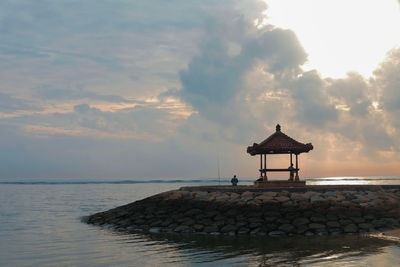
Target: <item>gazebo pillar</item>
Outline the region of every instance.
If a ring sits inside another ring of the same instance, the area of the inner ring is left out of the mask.
[[[295,181],[299,181],[298,168],[298,154],[296,154],[296,172]]]
[[[262,154],[260,154],[260,178],[264,177],[263,176],[263,171],[262,158]]]
[[[266,158],[267,154],[264,154],[264,176],[263,180],[267,181],[267,170],[266,172],[267,167],[267,163]]]

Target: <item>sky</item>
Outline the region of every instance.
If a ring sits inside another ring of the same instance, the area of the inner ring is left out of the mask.
[[[0,180],[49,179],[88,179],[93,180],[216,178],[220,167],[221,177],[230,177],[235,173],[238,177],[257,178],[259,159],[246,153],[247,146],[260,142],[274,132],[277,122],[282,126],[282,131],[300,142],[313,144],[315,149],[300,156],[300,177],[361,176],[400,176],[400,89],[400,2],[395,0],[374,1],[314,0],[212,0],[195,1],[179,0],[164,1],[84,0],[15,0],[0,2]],[[284,169],[290,164],[288,155],[267,157],[269,166]]]

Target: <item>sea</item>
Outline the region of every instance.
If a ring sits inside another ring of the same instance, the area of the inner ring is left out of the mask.
[[[48,181],[39,180],[33,181],[0,181],[0,265],[13,267],[22,266],[342,266],[400,266],[400,236],[397,231],[370,235],[317,236],[307,237],[245,237],[166,234],[128,233],[86,224],[81,221],[81,217],[142,199],[161,192],[191,185],[228,185],[229,179],[219,179],[178,180],[108,181]],[[334,177],[306,179],[308,184],[391,184],[400,185],[400,178],[382,177]],[[240,184],[251,184],[253,179],[240,179]]]

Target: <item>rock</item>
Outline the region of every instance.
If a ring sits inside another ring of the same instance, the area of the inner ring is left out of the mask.
[[[297,226],[297,231],[295,231],[299,234],[302,234],[308,230],[309,230],[308,226],[306,225],[301,225]]]
[[[271,210],[264,212],[264,217],[281,217],[281,216],[280,212],[276,211],[269,211]]]
[[[290,200],[288,197],[282,196],[277,197],[273,198],[279,202],[284,203],[282,202],[286,202]]]
[[[368,198],[372,200],[373,200],[377,199],[377,195],[376,194],[372,192],[368,192],[366,196]]]
[[[288,219],[280,218],[275,221],[279,224],[289,224],[290,222]]]
[[[338,219],[336,215],[334,214],[329,213],[326,215],[326,219],[329,221],[336,221]]]
[[[205,213],[204,212],[204,217],[208,218],[212,218],[219,214],[219,212],[218,212],[214,210],[215,211],[209,211]]]
[[[346,225],[344,228],[344,232],[347,233],[354,233],[358,232],[358,227],[354,224],[348,224],[350,225]]]
[[[314,196],[320,196],[320,193],[312,191],[308,191],[304,193],[304,196],[308,199],[309,199]]]
[[[209,193],[206,200],[209,201],[214,201],[217,196],[218,196],[218,192],[212,192],[214,193]]]
[[[234,192],[230,194],[230,199],[232,200],[239,199],[240,198],[240,194],[234,193]]]
[[[323,224],[316,223],[312,223],[307,226],[311,229],[322,229],[327,227]]]
[[[266,232],[272,231],[278,229],[278,226],[275,224],[267,223],[269,224],[265,224],[263,228],[267,231]]]
[[[301,225],[304,225],[309,224],[310,220],[309,222],[309,219],[303,217],[299,217],[299,218],[294,219],[292,223],[294,225],[297,227]]]
[[[399,226],[399,223],[396,219],[392,218],[382,218],[382,219],[386,224],[386,226]]]
[[[247,221],[238,221],[237,220],[236,225],[238,228],[245,226],[247,226],[248,222],[247,224]]]
[[[200,224],[195,224],[191,227],[197,231],[200,231],[204,229],[204,226]]]
[[[308,197],[301,193],[292,193],[290,198],[295,201],[308,200]]]
[[[351,217],[350,219],[355,223],[357,224],[365,222],[365,219],[361,217]]]
[[[242,196],[241,201],[246,202],[253,200],[253,196],[245,196],[247,197],[243,197]]]
[[[359,226],[358,227],[362,229],[370,231],[375,229],[374,228],[372,224],[366,223],[361,223],[357,225]]]
[[[236,217],[235,216],[237,215],[238,211],[238,210],[233,208],[229,210],[226,212],[227,217],[228,216]]]
[[[223,202],[231,198],[230,197],[230,196],[226,194],[222,194],[217,196],[216,195],[215,200],[218,201]]]
[[[248,222],[251,223],[260,223],[264,221],[262,218],[258,217],[252,217],[248,219]]]
[[[215,225],[210,225],[205,227],[204,227],[203,231],[209,233],[216,232],[220,229]]]
[[[261,229],[260,228],[257,228],[253,229],[250,233],[250,235],[258,235],[258,233],[259,233]]]
[[[285,232],[281,231],[272,231],[267,234],[270,236],[284,236],[286,235]]]
[[[249,197],[253,198],[254,193],[249,191],[247,191],[241,194],[241,198],[244,198]]]
[[[257,196],[256,199],[261,201],[264,202],[268,202],[274,199],[274,197],[265,195],[259,195],[261,196]]]
[[[264,192],[264,193],[259,196],[261,196],[274,197],[278,194],[275,192]]]
[[[202,200],[204,200],[208,198],[208,192],[196,192],[195,198]]]
[[[174,223],[170,224],[167,228],[171,230],[171,231],[175,229],[177,226],[178,228],[178,224]]]
[[[314,234],[314,233],[310,231],[307,231],[303,234],[306,236],[313,236]]]
[[[289,220],[292,220],[300,216],[301,215],[297,212],[292,212],[288,211],[285,215],[285,218]]]
[[[326,192],[322,195],[329,197],[335,197],[336,199],[337,195],[337,194],[331,191],[328,191]]]
[[[340,228],[341,224],[339,222],[335,221],[329,221],[325,224],[330,228]]]
[[[361,203],[365,203],[370,201],[371,200],[367,197],[361,196],[357,197],[359,198],[353,199],[353,202]]]
[[[163,224],[163,221],[159,220],[157,221],[155,221],[150,224],[151,227],[160,226],[164,225]]]
[[[339,194],[336,198],[337,201],[341,201],[345,200],[345,196],[344,196],[340,194],[340,196]]]
[[[366,220],[370,221],[375,220],[375,216],[372,214],[370,213],[364,216],[365,221]]]
[[[260,230],[256,232],[256,235],[259,236],[266,236],[267,234],[265,231],[261,230]]]
[[[184,213],[184,215],[189,217],[192,216],[196,216],[194,215],[201,214],[202,212],[202,210],[198,209],[192,209],[188,210],[188,211]]]
[[[249,224],[249,228],[252,229],[260,227],[262,224],[263,223],[259,223],[255,222],[257,223],[251,223]]]
[[[250,231],[250,229],[245,227],[243,227],[239,229],[237,233],[240,235],[249,233]]]
[[[223,233],[231,232],[235,232],[237,228],[237,226],[235,225],[227,225],[223,227],[222,227],[220,231]]]
[[[290,197],[290,193],[286,190],[282,190],[284,191],[281,191],[277,194],[280,196]]]
[[[315,229],[315,233],[320,236],[324,236],[329,234],[327,230],[325,229]]]
[[[309,210],[307,210],[303,213],[304,217],[308,217],[309,218],[315,215],[313,211]]]
[[[177,226],[174,230],[176,232],[184,232],[190,230],[190,228],[188,226],[184,225],[179,225],[181,226]]]
[[[158,233],[162,230],[159,228],[150,228],[149,231],[151,233]]]
[[[333,235],[338,235],[344,232],[343,231],[341,228],[330,228],[329,231],[330,234]]]
[[[321,216],[314,216],[309,219],[313,222],[322,222],[322,223],[326,222],[326,218]]]
[[[320,202],[327,202],[328,200],[318,195],[315,195],[311,197],[310,200],[311,203]]]
[[[172,193],[168,198],[170,200],[178,200],[178,199],[182,198],[182,194],[180,192],[176,191]]]
[[[187,220],[185,220],[180,224],[190,226],[196,223],[196,221],[192,219],[188,218],[185,219]]]
[[[295,228],[293,225],[289,224],[284,224],[280,226],[279,229],[279,230],[283,231],[287,233],[292,232],[294,232]]]
[[[288,201],[283,203],[282,206],[282,207],[289,208],[287,207],[292,207],[296,206],[296,203],[293,201],[289,201],[291,200]]]
[[[180,191],[181,193],[182,198],[187,199],[191,199],[193,196],[192,192],[188,191]]]
[[[198,223],[201,224],[205,225],[206,226],[214,224],[213,223],[213,221],[209,219],[202,219],[204,220],[199,220]]]
[[[225,221],[223,220],[218,220],[220,221],[216,221],[212,224],[215,225],[218,227],[221,227],[225,225]]]
[[[216,221],[223,221],[226,217],[220,214],[217,214],[213,219]]]
[[[353,224],[353,221],[352,221],[348,219],[342,219],[338,221],[340,222],[339,223],[342,225],[348,225]]]

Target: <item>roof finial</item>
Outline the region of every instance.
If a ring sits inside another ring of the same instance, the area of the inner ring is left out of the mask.
[[[278,123],[276,126],[276,131],[279,132],[281,131],[281,127]]]

